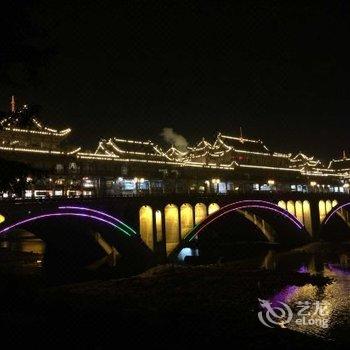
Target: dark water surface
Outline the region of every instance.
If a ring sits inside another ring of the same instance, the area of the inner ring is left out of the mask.
[[[209,256],[203,255],[200,250],[195,250],[187,248],[180,254],[180,263],[186,261],[187,264],[196,264],[198,259],[201,264],[228,261],[240,261],[248,268],[272,271],[295,271],[329,277],[333,280],[328,285],[318,286],[308,284],[301,286],[290,284],[285,286],[272,295],[261,295],[261,299],[267,299],[274,303],[282,302],[287,304],[295,311],[298,304],[307,302],[313,305],[319,303],[327,306],[326,325],[321,323],[313,324],[309,321],[313,316],[306,316],[306,324],[299,325],[292,322],[280,326],[302,333],[335,341],[350,342],[350,243],[317,243],[297,248],[284,249],[276,245],[272,245],[249,242],[242,242],[235,245],[223,246],[221,250],[216,247],[216,254]],[[24,237],[0,242],[0,248],[16,252],[35,252],[39,257],[45,255],[45,244],[40,240],[33,237]],[[37,265],[42,269],[41,264]]]

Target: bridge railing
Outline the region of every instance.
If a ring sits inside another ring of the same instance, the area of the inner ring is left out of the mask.
[[[0,202],[11,202],[15,203],[26,202],[39,202],[44,201],[59,202],[63,200],[88,200],[122,198],[156,198],[181,197],[212,198],[231,197],[233,198],[245,196],[250,197],[279,197],[288,195],[294,197],[306,196],[309,197],[316,197],[328,194],[338,197],[349,197],[349,193],[343,192],[332,192],[328,191],[308,192],[286,191],[229,191],[225,193],[195,192],[178,192],[156,193],[133,193],[127,194],[123,193],[111,195],[106,194],[102,195],[84,196],[53,196],[33,198],[34,197],[28,198],[22,197],[6,198],[0,197]]]

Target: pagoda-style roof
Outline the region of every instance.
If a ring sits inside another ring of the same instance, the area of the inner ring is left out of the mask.
[[[328,169],[331,169],[337,171],[350,171],[350,158],[343,158],[341,159],[335,159],[331,160],[328,166]]]
[[[314,156],[308,156],[301,152],[300,152],[290,159],[292,168],[306,169],[315,168],[322,168],[324,167],[321,161],[317,159],[316,160]]]
[[[188,154],[188,152],[183,152],[178,149],[174,146],[171,146],[164,154],[169,160],[176,161],[182,161],[186,159]]]
[[[224,152],[215,148],[211,143],[207,141],[203,138],[202,140],[198,142],[196,146],[192,147],[188,147],[188,152],[187,157],[186,157],[188,161],[192,161],[190,160],[197,161],[201,160],[204,162],[208,162],[212,158],[216,159],[217,158],[221,156],[223,156]]]
[[[290,162],[289,162],[291,154],[286,154],[271,152],[267,148],[262,141],[224,135],[219,133],[213,143],[209,142],[204,138],[198,142],[195,146],[187,146],[187,152],[182,152],[173,147],[168,150],[165,154],[169,159],[188,164],[190,163],[203,164],[213,164],[232,168],[236,166],[251,166],[261,165],[267,167],[282,167],[288,169]]]
[[[6,131],[14,133],[46,135],[62,138],[68,136],[72,129],[68,128],[63,130],[58,130],[47,127],[39,118],[37,115],[37,111],[35,108],[25,105],[20,109],[16,110],[12,110],[9,114],[3,117],[0,121],[0,132],[6,132]]]
[[[216,142],[216,145],[221,144],[222,144],[222,146],[227,148],[231,148],[237,151],[255,152],[260,153],[267,153],[271,152],[269,150],[264,144],[261,140],[247,139],[248,138],[230,136],[226,135],[218,134]]]
[[[115,138],[111,138],[107,140],[103,139],[99,142],[97,149],[94,154],[99,155],[109,156],[119,158],[126,158],[124,159],[132,158],[148,160],[152,159],[157,160],[165,158],[164,154],[160,148],[151,141],[142,141],[130,140]]]

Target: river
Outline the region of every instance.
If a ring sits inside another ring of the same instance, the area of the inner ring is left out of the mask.
[[[270,271],[296,271],[302,274],[306,273],[328,277],[332,280],[329,284],[320,286],[308,284],[301,286],[297,286],[291,283],[278,290],[275,294],[259,296],[263,300],[268,300],[273,308],[286,304],[292,311],[293,315],[291,320],[282,319],[277,323],[273,325],[317,337],[337,341],[346,341],[350,330],[350,243],[314,243],[310,245],[297,248],[286,249],[281,247],[248,242],[235,245],[234,254],[224,255],[228,250],[227,245],[221,255],[216,253],[216,257],[220,256],[219,261],[239,261],[250,269],[260,269]],[[45,244],[39,239],[29,236],[25,236],[10,240],[4,240],[0,242],[0,248],[15,252],[31,252],[43,256],[45,252]],[[200,264],[215,262],[212,257],[207,261],[201,259]],[[201,257],[201,251],[192,252],[192,255]],[[322,308],[323,314],[318,316],[316,308]],[[303,314],[299,312],[303,306],[305,310]],[[192,264],[197,262],[191,260],[187,262]],[[261,307],[262,313],[266,310]]]

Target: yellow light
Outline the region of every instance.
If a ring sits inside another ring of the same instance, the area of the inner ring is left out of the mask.
[[[0,224],[4,222],[5,221],[5,217],[4,216],[0,214]]]
[[[267,181],[268,185],[270,186],[275,185],[275,181],[271,179]]]
[[[350,187],[349,183],[346,183],[342,186],[345,188],[349,188]]]
[[[311,180],[310,185],[313,187],[317,185],[317,182],[313,181],[312,182]]]

